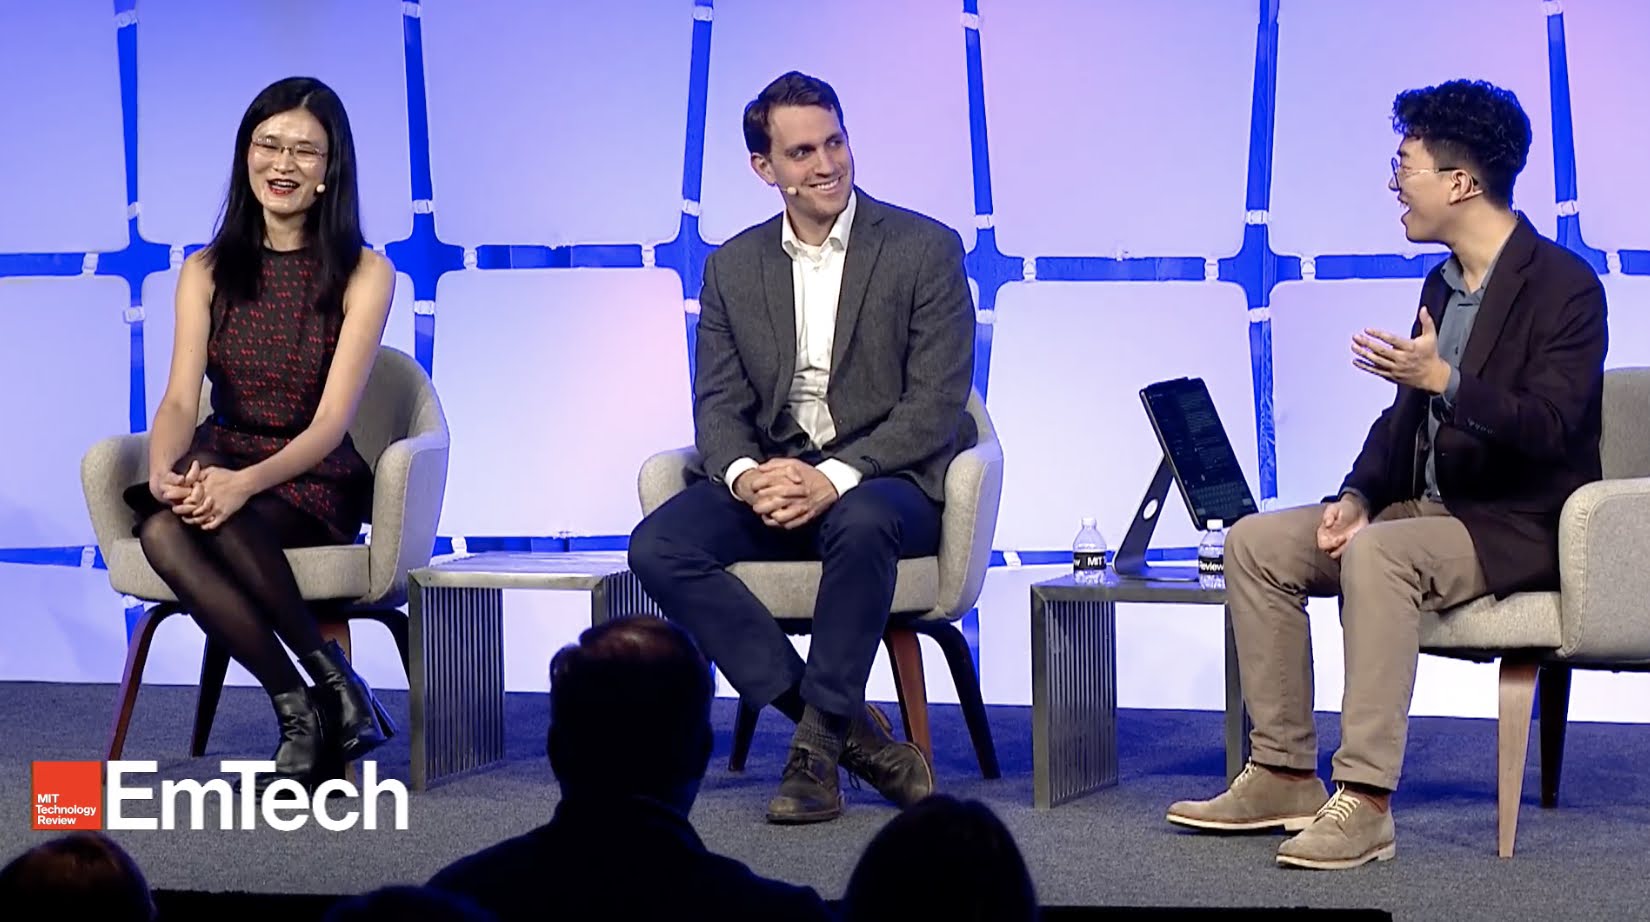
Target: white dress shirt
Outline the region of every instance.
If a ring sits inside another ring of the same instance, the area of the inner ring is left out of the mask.
[[[797,338],[795,368],[788,394],[787,409],[809,437],[814,448],[821,448],[835,437],[835,426],[826,401],[831,369],[837,310],[849,237],[857,203],[857,192],[851,192],[848,204],[833,225],[824,243],[814,247],[796,237],[787,214],[782,223],[782,246],[791,259]],[[816,466],[842,495],[858,484],[862,474],[838,459],[826,459]],[[739,475],[759,465],[756,460],[743,456],[730,464],[724,478],[731,491]]]

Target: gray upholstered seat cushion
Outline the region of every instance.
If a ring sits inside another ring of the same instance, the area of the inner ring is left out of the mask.
[[[363,544],[293,549],[286,552],[304,599],[357,599],[367,594],[369,588],[368,547]],[[111,586],[115,591],[149,601],[176,601],[176,597],[150,566],[136,537],[115,540],[106,550],[105,559],[109,571]]]
[[[782,619],[812,619],[822,566],[817,560],[796,562],[740,562],[729,568],[776,617]],[[897,614],[929,613],[936,607],[939,590],[939,562],[937,557],[925,557],[899,561],[892,611]]]
[[[1527,649],[1557,649],[1563,642],[1559,594],[1555,592],[1516,593],[1500,601],[1488,596],[1443,612],[1422,611],[1420,623],[1421,648],[1429,652],[1501,651]]]

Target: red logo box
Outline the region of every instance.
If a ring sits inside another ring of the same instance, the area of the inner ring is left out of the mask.
[[[102,762],[32,762],[32,829],[37,830],[62,831],[77,830],[101,830],[103,826],[103,786],[104,766]]]

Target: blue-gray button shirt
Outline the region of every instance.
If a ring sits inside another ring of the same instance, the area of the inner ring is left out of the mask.
[[[1486,270],[1483,280],[1475,291],[1467,291],[1459,260],[1453,255],[1442,265],[1441,273],[1450,293],[1442,322],[1437,331],[1439,356],[1450,366],[1450,377],[1444,394],[1431,399],[1425,428],[1419,435],[1421,449],[1425,454],[1425,497],[1436,501],[1442,499],[1436,479],[1435,444],[1441,421],[1452,413],[1460,379],[1459,364],[1490,279],[1500,256],[1499,250]]]

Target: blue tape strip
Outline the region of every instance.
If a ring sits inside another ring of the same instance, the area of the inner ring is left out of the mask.
[[[578,245],[555,247],[524,245],[484,245],[476,248],[476,268],[481,269],[527,269],[588,267],[605,268],[637,268],[643,265],[641,245]]]
[[[430,138],[422,43],[421,18],[416,15],[403,15],[403,43],[409,139],[411,196],[414,201],[433,201],[433,187],[430,163]],[[412,232],[407,239],[386,244],[385,251],[398,270],[412,278],[414,300],[434,302],[441,274],[463,268],[463,247],[441,242],[436,233],[433,213],[414,211]],[[425,315],[414,317],[414,337],[415,359],[433,376],[434,317]]]
[[[122,119],[122,138],[127,200],[129,206],[138,202],[137,67],[137,22],[117,29],[117,49]],[[136,213],[128,217],[128,244],[123,250],[99,255],[96,275],[121,277],[128,283],[130,307],[141,306],[144,281],[149,274],[169,269],[169,247],[142,239]],[[143,325],[135,322],[131,327],[131,338],[128,407],[130,432],[140,432],[148,428]],[[135,11],[135,0],[114,0],[116,16]]]
[[[1548,16],[1547,24],[1555,183],[1555,199],[1560,202],[1577,200],[1578,192],[1572,111],[1567,65],[1567,53],[1563,13]],[[1604,252],[1586,244],[1582,233],[1579,215],[1559,215],[1557,222],[1556,241],[1584,257],[1599,274],[1609,272]]]
[[[980,34],[978,30],[964,27],[967,91],[975,214],[990,215],[994,213],[990,176],[990,151],[985,114],[983,79],[983,60]],[[978,0],[963,0],[963,13],[978,16]]]
[[[1197,257],[1152,257],[1119,259],[1098,257],[1040,257],[1035,260],[1036,277],[1040,281],[1201,281],[1205,279],[1205,260]]]
[[[1326,255],[1315,258],[1315,272],[1317,280],[1364,279],[1394,279],[1423,278],[1433,267],[1447,259],[1447,254],[1440,251],[1412,256],[1393,254],[1359,255]]]
[[[1269,207],[1272,159],[1275,134],[1276,70],[1278,39],[1278,0],[1260,0],[1245,199],[1248,210],[1265,212]],[[1241,248],[1235,256],[1219,260],[1218,278],[1241,285],[1250,309],[1269,306],[1271,289],[1280,282],[1301,278],[1299,258],[1278,256],[1270,246],[1267,224],[1246,224]],[[1260,492],[1262,502],[1277,496],[1276,441],[1273,414],[1273,378],[1270,322],[1250,325],[1249,331],[1255,408]]]
[[[1618,253],[1620,259],[1622,274],[1629,275],[1650,275],[1650,250],[1623,250]]]
[[[84,551],[84,546],[72,546],[19,548],[0,548],[0,563],[52,566],[80,567]],[[106,568],[100,553],[95,553],[93,568]]]
[[[82,274],[85,258],[84,253],[13,253],[0,255],[0,278],[15,276],[77,276]]]

